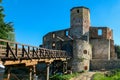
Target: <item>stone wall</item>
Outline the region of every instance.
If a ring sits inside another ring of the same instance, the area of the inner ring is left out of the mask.
[[[82,38],[80,37],[83,35],[84,35],[89,32],[90,22],[90,13],[88,8],[84,7],[75,7],[71,9],[70,22],[70,28],[71,26],[70,31],[70,36],[74,39]]]
[[[62,50],[66,51],[69,56],[73,57],[73,41],[71,40],[67,41],[63,41],[65,42],[59,41],[55,43],[55,48],[53,49],[58,50]]]
[[[43,37],[43,47],[45,48],[52,49],[56,49],[54,48],[52,47],[54,46],[55,47],[56,46],[56,42],[60,42],[61,41],[62,42],[72,40],[68,37],[69,33],[69,29],[63,29],[65,30],[54,31],[47,34]]]
[[[105,39],[92,39],[91,38],[90,43],[92,47],[92,56],[93,54],[92,58],[95,59],[109,59],[110,57],[110,47],[109,40]]]
[[[114,46],[114,41],[113,40],[103,39],[92,39],[91,38],[90,43],[92,47],[92,53],[93,51],[92,55],[93,54],[92,58],[95,59],[116,59],[116,56]]]
[[[105,60],[99,59],[101,60],[98,59],[94,59],[90,61],[90,70],[107,70],[120,68],[120,60]]]
[[[113,59],[117,59],[117,54],[115,53],[114,40],[110,40],[110,58]]]
[[[107,27],[90,27],[90,39],[113,39],[113,33],[111,29]],[[100,30],[101,33],[99,33]]]

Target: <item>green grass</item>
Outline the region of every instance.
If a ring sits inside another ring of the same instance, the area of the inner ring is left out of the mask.
[[[99,73],[94,74],[93,79],[94,80],[120,80],[120,68],[119,70],[115,70],[109,71],[109,72],[105,74]]]
[[[67,75],[61,74],[56,74],[50,77],[50,80],[69,80],[74,77],[80,74],[78,73],[75,73],[71,74],[65,74]]]

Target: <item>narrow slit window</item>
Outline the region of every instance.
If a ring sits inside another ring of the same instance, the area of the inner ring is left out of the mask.
[[[102,36],[102,29],[99,29],[98,32],[98,36]]]
[[[65,34],[66,34],[67,37],[69,34],[68,30],[67,29]]]
[[[55,38],[55,33],[52,33],[52,37]]]
[[[79,10],[77,10],[77,13],[79,13]]]

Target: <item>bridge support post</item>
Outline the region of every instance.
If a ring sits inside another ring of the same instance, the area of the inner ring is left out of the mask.
[[[34,79],[35,80],[36,80],[36,65],[33,66],[33,67]]]
[[[53,62],[52,65],[52,73],[54,76],[55,72],[55,62]]]
[[[67,62],[65,60],[63,63],[63,73],[67,73]]]
[[[46,80],[49,80],[49,75],[50,63],[47,63],[47,75]]]
[[[32,80],[32,67],[30,67],[29,79],[30,80]]]
[[[7,80],[10,80],[10,74],[11,68],[9,66],[8,71]]]

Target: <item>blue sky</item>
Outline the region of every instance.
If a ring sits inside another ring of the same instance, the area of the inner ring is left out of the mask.
[[[120,14],[120,0],[3,0],[3,3],[2,3],[5,9],[5,11],[4,13],[6,14],[5,21],[8,22],[10,22],[9,21],[14,23],[15,32],[16,36],[16,41],[22,43],[38,46],[40,44],[42,44],[42,38],[45,34],[49,32],[63,29],[71,27],[70,26],[70,10],[72,7],[81,6],[85,6],[89,8],[90,9],[91,17],[91,25],[94,26],[107,26],[113,29],[115,44],[119,44],[120,46]]]

